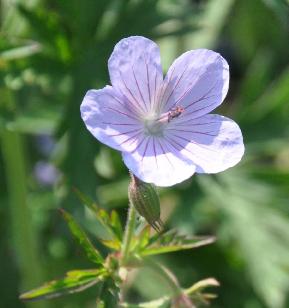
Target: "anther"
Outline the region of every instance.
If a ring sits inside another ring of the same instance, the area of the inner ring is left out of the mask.
[[[168,112],[168,122],[169,122],[173,119],[178,117],[183,113],[185,109],[181,106],[177,106],[173,108]]]

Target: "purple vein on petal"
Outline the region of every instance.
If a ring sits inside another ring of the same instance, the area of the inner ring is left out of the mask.
[[[148,92],[149,98],[149,102],[150,108],[152,103],[151,101],[151,97],[150,82],[148,68],[147,59],[145,58],[146,71],[147,81]]]
[[[131,136],[125,140],[120,143],[120,145],[122,145],[131,140],[132,141],[128,144],[130,145],[136,140],[138,139],[136,138],[142,134],[141,130],[140,132],[139,132],[136,134],[132,136]]]
[[[184,108],[187,109],[195,104],[204,100],[211,99],[209,98],[217,97],[217,95],[213,95],[209,96],[206,96],[199,99],[191,103],[187,106]]]
[[[194,156],[202,160],[204,160],[208,162],[209,160],[202,156],[202,157],[194,152],[191,151],[177,142],[177,141],[171,138],[168,138],[168,142],[173,142],[179,146],[181,148],[177,151],[185,150],[186,151],[194,157]],[[193,142],[193,143],[202,148],[200,145]],[[206,147],[205,150],[208,150]],[[179,136],[174,136],[177,137]],[[214,152],[216,152],[215,150]]]
[[[216,104],[215,101],[213,103],[200,108],[192,111],[188,113],[184,113],[184,114],[183,118],[188,116],[189,115],[196,113],[200,111],[208,108],[215,105]]]
[[[138,132],[142,130],[140,127],[139,129],[135,130],[135,129],[130,131],[122,132],[115,134],[107,134],[107,136],[112,137],[120,136],[122,135],[126,135],[131,133]]]
[[[158,142],[163,154],[164,154],[166,158],[170,165],[171,165],[172,169],[174,169],[174,166],[167,155],[167,153],[165,151],[161,142],[161,141],[162,140],[156,139]]]
[[[142,155],[141,161],[143,161],[144,158],[148,147],[148,145],[150,141],[150,137],[148,137],[147,142],[145,146],[145,147],[144,151]]]
[[[215,150],[205,146],[199,143],[181,136],[173,134],[171,134],[172,136],[180,139],[185,141],[189,143],[192,143],[199,147],[212,152],[218,153],[219,152]],[[184,146],[183,148],[185,148]]]
[[[134,150],[130,152],[132,154],[138,150],[144,141],[147,137],[145,136],[143,136],[142,140],[139,142]]]
[[[205,97],[215,88],[216,84],[208,91],[208,92],[199,99],[191,103],[187,106],[186,105],[185,109],[189,109],[188,108],[196,103],[209,98],[216,96],[217,95],[213,95],[208,97]],[[176,101],[173,106],[176,106],[190,91],[195,87],[195,83],[193,83],[191,87],[186,90]]]
[[[194,131],[182,129],[174,128],[168,128],[165,130],[170,131],[186,132],[190,133],[199,134],[200,134],[209,136],[214,137],[218,136],[218,133],[217,135],[213,134],[215,135],[210,134],[215,131],[204,132]]]
[[[194,123],[190,123],[193,127],[198,126],[208,125],[220,123],[215,121],[214,122]],[[184,127],[188,126],[188,123],[193,121],[191,120],[193,119],[188,119],[188,120],[180,122],[174,122],[176,123],[176,127],[177,127],[181,126],[180,127],[184,126]]]
[[[155,73],[154,86],[154,99],[152,103],[154,107],[155,105],[156,107],[157,101],[156,102],[157,89],[157,69],[155,69]]]
[[[136,106],[133,104],[131,102],[121,90],[119,88],[119,91],[124,97],[129,102],[130,106],[124,104],[124,102],[120,100],[120,99],[109,93],[108,92],[108,96],[109,96],[116,101],[123,107],[127,109],[129,110],[127,111],[133,112],[131,113],[138,114],[139,112],[139,110],[137,110],[137,106]],[[132,107],[133,109],[129,108]]]
[[[177,151],[180,151],[184,149],[185,150],[189,152],[189,153],[194,155],[194,153],[189,150],[185,147],[177,142],[177,141],[172,138],[170,138],[167,136],[164,138],[171,144],[172,142],[178,145],[179,147],[179,149],[176,148]],[[176,135],[175,137],[177,137]]]
[[[136,126],[139,124],[135,123],[118,123],[104,122],[100,122],[103,124],[107,125],[122,126]]]
[[[148,110],[147,105],[145,101],[142,93],[140,89],[139,84],[135,75],[134,67],[132,65],[132,70],[135,81],[140,95],[146,110],[147,112]]]
[[[158,164],[156,152],[155,141],[155,137],[154,136],[152,137],[153,139],[152,143],[153,141],[153,150],[155,158],[155,160],[157,168],[158,170]]]
[[[159,98],[158,96],[159,102],[159,106],[158,106],[159,108],[157,109],[162,110],[162,101],[164,97],[164,95],[172,79],[173,74],[175,70],[175,66],[174,68],[173,66],[171,74],[169,77],[169,80],[164,84],[162,84],[161,91],[159,93]]]
[[[176,83],[174,83],[174,85],[170,94],[168,98],[167,97],[163,105],[163,108],[165,108],[169,101],[171,97],[177,88],[180,82],[180,81],[183,77],[185,73],[188,68],[188,66],[186,66],[184,70],[178,79]],[[162,98],[163,99],[164,97],[164,93]]]
[[[133,116],[126,113],[118,110],[111,107],[102,107],[105,109],[110,110],[115,112],[126,116],[134,120],[139,121],[139,119],[135,117],[133,117]]]
[[[126,89],[129,93],[138,107],[139,107],[142,113],[146,111],[145,110],[141,104],[139,102],[132,92],[127,85],[123,77],[121,71],[120,73],[121,79]]]

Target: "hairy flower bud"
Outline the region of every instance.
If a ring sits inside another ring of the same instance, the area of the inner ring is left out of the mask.
[[[143,182],[135,176],[136,175],[131,174],[131,181],[129,185],[128,192],[129,199],[132,204],[138,212],[140,216],[144,217],[149,224],[157,231],[160,232],[162,228],[163,224],[160,218],[160,203],[158,195],[155,186],[152,184]]]

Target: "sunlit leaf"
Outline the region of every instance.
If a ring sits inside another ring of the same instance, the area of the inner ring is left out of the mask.
[[[215,238],[212,236],[196,236],[190,237],[192,236],[179,235],[176,231],[172,230],[159,236],[155,236],[150,240],[148,245],[139,253],[144,256],[159,254],[166,253],[183,250],[187,249],[191,249],[210,244],[214,242]]]
[[[199,281],[193,285],[189,288],[185,290],[185,293],[189,295],[190,295],[196,292],[199,292],[206,288],[211,287],[216,287],[220,286],[220,283],[214,278],[209,278]]]
[[[150,237],[150,229],[151,229],[150,225],[146,225],[143,229],[135,239],[135,247],[133,249],[136,251],[140,251],[142,250],[148,245]]]
[[[102,257],[92,244],[85,233],[76,222],[72,216],[68,213],[62,209],[61,212],[64,218],[68,224],[70,230],[74,237],[82,247],[84,249],[89,260],[99,265],[102,265],[104,261]]]
[[[121,243],[119,241],[113,240],[107,240],[98,238],[99,241],[105,246],[111,249],[118,251],[121,249]]]
[[[20,300],[30,300],[49,299],[69,294],[80,292],[88,288],[105,279],[107,272],[103,269],[92,269],[90,270],[74,270],[67,272],[64,278],[46,283],[42,286],[25,293],[20,296]]]

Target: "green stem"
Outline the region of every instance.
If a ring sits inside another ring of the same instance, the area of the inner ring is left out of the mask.
[[[17,258],[19,270],[21,275],[21,289],[26,290],[36,287],[38,284],[43,282],[42,270],[37,251],[37,244],[35,231],[31,222],[31,213],[27,204],[27,181],[24,150],[22,139],[19,133],[4,129],[1,134],[1,141],[3,156],[5,167],[7,184],[9,196],[9,203],[13,244]],[[48,307],[47,303],[38,303],[39,307]]]
[[[182,290],[179,284],[177,279],[172,272],[171,272],[165,267],[155,262],[150,259],[146,259],[145,261],[145,265],[154,270],[167,284],[171,291],[172,296],[176,296],[182,293]]]
[[[129,257],[130,247],[133,236],[135,225],[136,215],[136,211],[132,203],[130,201],[129,209],[126,226],[125,231],[125,233],[122,248],[122,257],[123,263],[127,263],[126,262]]]

